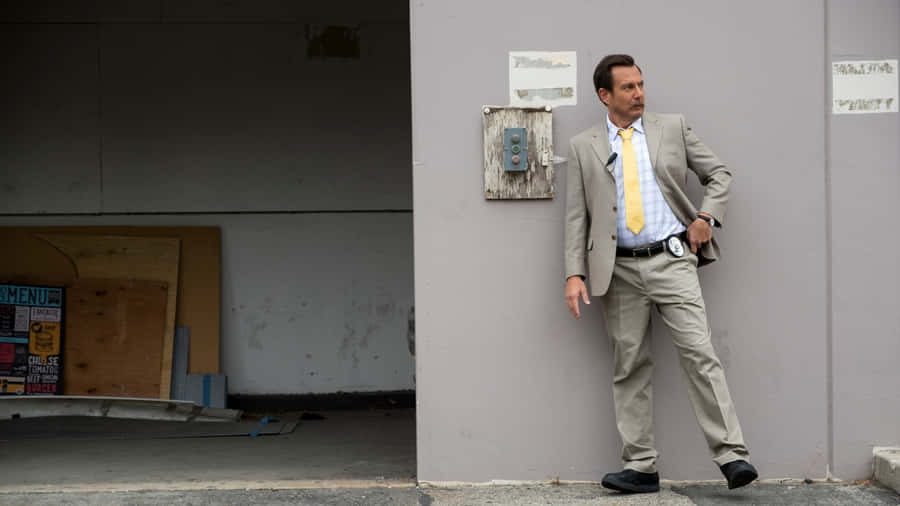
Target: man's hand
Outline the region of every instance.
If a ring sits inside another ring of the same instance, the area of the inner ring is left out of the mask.
[[[696,253],[705,243],[710,241],[712,237],[712,228],[708,222],[700,218],[696,218],[687,229],[687,237],[692,253]]]
[[[583,300],[585,304],[590,304],[587,290],[584,282],[580,276],[570,276],[567,281],[565,293],[565,299],[570,311],[576,319],[580,319],[579,299]]]

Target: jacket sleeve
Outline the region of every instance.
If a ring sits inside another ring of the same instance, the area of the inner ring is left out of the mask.
[[[567,179],[565,226],[565,263],[566,279],[573,276],[585,277],[586,240],[589,223],[589,216],[585,196],[581,163],[578,158],[574,143],[570,140],[569,147]]]
[[[717,225],[724,221],[728,198],[729,189],[732,179],[732,174],[711,150],[703,144],[682,116],[681,125],[685,146],[688,166],[698,177],[700,182],[705,188],[703,199],[699,211],[710,215],[715,218]]]

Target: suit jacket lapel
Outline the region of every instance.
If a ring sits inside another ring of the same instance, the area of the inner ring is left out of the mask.
[[[661,141],[662,127],[654,114],[650,113],[645,113],[643,116],[643,123],[648,150],[650,157],[651,165],[656,173],[657,171],[657,162],[659,149]]]
[[[605,121],[595,126],[591,143],[593,149],[600,160],[600,164],[604,166],[610,155],[610,149],[607,130]],[[610,164],[605,167],[609,174],[614,177],[614,164]]]
[[[652,167],[658,184],[661,191],[669,206],[677,216],[679,214],[677,208],[671,204],[678,201],[673,197],[673,190],[667,182],[669,178],[665,177],[658,161],[659,152],[663,130],[662,124],[653,113],[644,113],[643,120],[647,145]]]

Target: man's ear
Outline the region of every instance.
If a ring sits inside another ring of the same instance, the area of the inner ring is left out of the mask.
[[[601,101],[604,105],[608,106],[610,95],[610,94],[609,90],[602,88],[601,88],[597,90],[597,93]]]

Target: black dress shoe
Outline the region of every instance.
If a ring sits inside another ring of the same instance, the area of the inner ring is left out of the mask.
[[[628,469],[619,472],[606,474],[603,478],[601,484],[606,488],[627,493],[650,493],[659,491],[659,477],[658,473],[643,473]]]
[[[736,460],[720,466],[720,469],[727,480],[729,489],[733,489],[745,486],[755,480],[758,476],[756,469],[751,464],[744,460]]]

